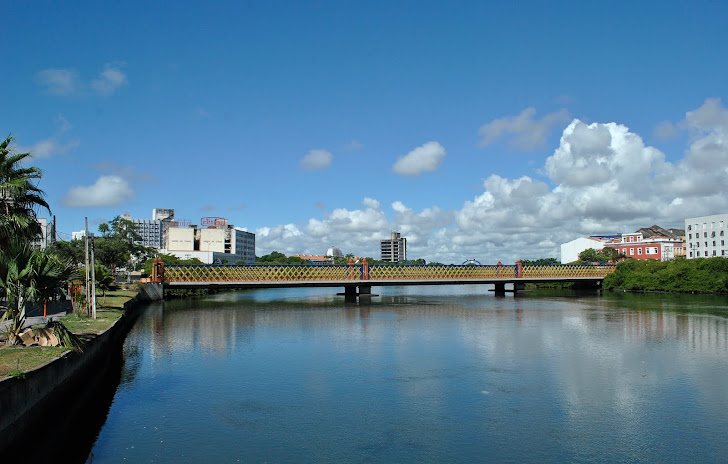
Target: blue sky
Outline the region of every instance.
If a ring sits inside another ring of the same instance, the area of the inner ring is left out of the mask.
[[[46,193],[62,237],[83,228],[84,216],[95,226],[127,211],[139,218],[151,217],[152,208],[175,208],[177,217],[197,223],[202,216],[220,216],[257,234],[257,255],[272,252],[320,254],[333,245],[356,255],[378,256],[378,240],[399,229],[408,239],[410,257],[456,264],[473,257],[483,262],[557,256],[560,244],[582,235],[633,231],[644,226],[682,227],[684,217],[728,211],[728,112],[725,101],[728,78],[728,5],[718,2],[452,2],[148,2],[9,2],[0,7],[5,24],[0,33],[0,47],[6,66],[0,84],[5,110],[0,115],[0,127],[16,138],[16,149],[34,153],[33,163],[45,171],[40,186]]]

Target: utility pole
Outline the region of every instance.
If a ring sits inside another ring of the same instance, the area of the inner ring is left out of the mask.
[[[91,284],[92,292],[92,318],[96,319],[96,296],[95,261],[95,239],[93,236],[91,239],[91,270],[92,280]]]
[[[86,311],[88,317],[90,314],[90,288],[89,281],[90,283],[89,268],[89,245],[88,240],[89,236],[88,225],[88,219],[86,216],[85,221],[85,233],[84,237],[85,241],[85,271],[86,269],[85,278],[86,300]]]

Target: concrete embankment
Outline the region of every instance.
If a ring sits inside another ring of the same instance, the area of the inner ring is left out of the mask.
[[[0,381],[0,457],[17,452],[19,447],[32,442],[28,439],[34,430],[52,428],[56,419],[48,412],[53,410],[54,403],[68,401],[75,396],[73,393],[95,376],[97,371],[111,360],[114,353],[120,349],[129,330],[145,305],[149,302],[163,300],[162,286],[158,284],[146,284],[137,295],[124,305],[125,314],[108,329],[88,342],[83,353],[67,352],[62,356],[18,377],[10,377]],[[32,448],[27,450],[32,454]]]

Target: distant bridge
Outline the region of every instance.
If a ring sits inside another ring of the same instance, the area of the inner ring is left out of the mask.
[[[506,285],[512,285],[512,291],[523,290],[526,283],[569,282],[582,282],[600,287],[604,277],[614,271],[615,265],[523,265],[519,262],[513,265],[369,265],[365,262],[361,264],[335,265],[169,265],[163,266],[158,261],[153,271],[152,280],[163,282],[166,289],[231,288],[333,287],[344,287],[346,296],[368,295],[373,286],[482,284],[494,284],[496,294],[506,293]]]

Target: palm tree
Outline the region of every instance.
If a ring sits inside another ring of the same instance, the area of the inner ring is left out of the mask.
[[[41,232],[40,226],[36,220],[37,215],[36,210],[40,207],[45,208],[50,214],[50,208],[44,197],[44,192],[31,181],[42,177],[42,171],[36,167],[23,167],[23,162],[31,157],[31,153],[16,153],[10,145],[14,139],[9,135],[0,145],[0,247],[5,247],[13,236],[20,237],[30,240],[35,239]]]
[[[95,270],[96,284],[102,291],[104,305],[106,302],[106,291],[112,288],[114,284],[115,280],[114,276],[108,268],[99,264],[95,264]]]
[[[26,305],[30,303],[39,302],[49,298],[69,275],[72,267],[69,263],[62,261],[50,251],[33,248],[30,243],[14,236],[0,252],[0,299],[3,311],[3,315],[0,320],[10,320],[10,324],[7,328],[8,336],[7,344],[15,344],[25,321]]]

